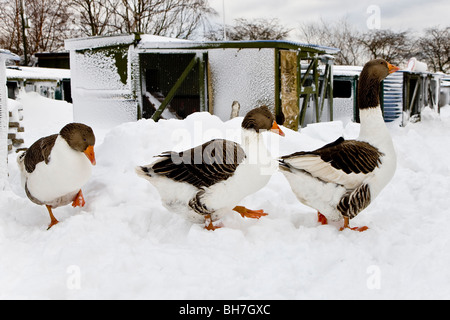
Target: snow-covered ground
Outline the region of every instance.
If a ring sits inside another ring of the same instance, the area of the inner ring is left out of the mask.
[[[98,139],[96,150],[97,163],[90,181],[83,189],[87,204],[84,208],[61,207],[53,211],[61,223],[46,231],[49,219],[46,209],[30,202],[21,188],[15,153],[9,157],[9,189],[0,192],[0,299],[17,298],[61,299],[226,299],[415,299],[450,299],[450,107],[445,107],[439,117],[429,110],[424,112],[422,121],[402,128],[395,124],[389,125],[398,154],[398,169],[393,179],[372,205],[352,221],[352,225],[367,225],[371,229],[362,233],[346,230],[340,233],[338,225],[319,226],[315,210],[298,203],[281,173],[276,173],[265,188],[245,199],[242,204],[255,209],[263,208],[269,215],[258,220],[243,219],[238,214],[230,212],[221,221],[225,227],[211,232],[167,210],[161,205],[159,195],[152,185],[134,173],[134,166],[150,163],[154,155],[173,149],[181,150],[218,136],[238,140],[241,117],[225,122],[206,113],[197,113],[184,120],[164,120],[156,123],[151,120],[143,120],[118,126],[109,131],[95,131]],[[72,120],[72,105],[47,99],[34,94],[21,95],[24,107],[25,145],[29,146],[39,137],[58,132],[63,125]],[[359,125],[351,123],[345,127],[339,122],[310,125],[299,133],[283,128],[286,134],[284,138],[269,134],[265,137],[274,157],[303,149],[316,148],[343,135],[349,139],[358,135]]]

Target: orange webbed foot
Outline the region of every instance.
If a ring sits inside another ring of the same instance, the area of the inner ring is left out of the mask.
[[[74,199],[72,205],[74,207],[84,207],[85,203],[86,203],[84,199],[82,191],[80,190]]]
[[[324,215],[319,212],[318,213],[318,222],[322,224],[323,225],[327,225],[328,223],[327,219]]]
[[[204,227],[206,230],[213,231],[219,228],[221,228],[221,226],[214,226],[212,222],[211,216],[208,214],[209,215],[205,215],[205,227]]]
[[[48,230],[54,226],[55,225],[59,223],[59,221],[58,220],[54,220],[53,222],[52,220],[47,229]]]
[[[346,226],[348,227],[342,227],[341,226],[340,231],[346,230],[344,229],[349,229],[355,231],[361,232],[365,231],[369,229],[367,226],[357,227],[352,227]]]
[[[59,222],[54,216],[51,209],[51,206],[46,205],[46,207],[49,213],[51,219],[51,223],[49,225],[47,229],[48,230],[55,225],[59,223]]]
[[[357,227],[350,227],[349,224],[349,219],[348,217],[344,217],[344,226],[340,228],[340,231],[342,231],[346,229],[349,229],[355,231],[361,232],[365,231],[369,229],[367,226]]]
[[[262,210],[254,210],[248,209],[242,206],[236,206],[233,210],[237,212],[244,218],[249,218],[258,219],[262,217],[262,216],[266,216],[269,215]]]

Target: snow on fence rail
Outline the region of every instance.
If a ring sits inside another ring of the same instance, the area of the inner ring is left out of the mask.
[[[0,116],[0,190],[4,189],[6,185],[6,181],[8,173],[7,167],[8,145],[8,109],[7,107],[8,99],[6,87],[6,68],[5,64],[6,60],[19,60],[19,57],[7,50],[0,49]]]

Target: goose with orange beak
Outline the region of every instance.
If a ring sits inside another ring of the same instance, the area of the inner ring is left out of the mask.
[[[18,156],[17,160],[21,173],[23,186],[28,197],[31,201],[39,205],[46,205],[51,221],[48,230],[59,222],[53,215],[52,209],[72,203],[73,207],[84,206],[85,202],[81,188],[90,178],[92,171],[92,166],[96,164],[94,148],[95,142],[95,136],[93,130],[89,126],[79,123],[70,123],[62,128],[60,133],[41,138],[34,143],[24,152]]]
[[[323,224],[328,224],[328,219],[336,221],[345,220],[342,230],[348,228],[358,231],[368,230],[367,226],[350,228],[349,220],[355,217],[373,201],[392,178],[396,169],[396,155],[389,131],[385,124],[379,100],[380,92],[380,82],[390,74],[400,69],[381,59],[376,59],[366,63],[360,75],[358,93],[358,101],[360,117],[360,133],[358,138],[354,140],[346,140],[342,137],[316,150],[310,151],[300,151],[280,158],[280,169],[288,180],[292,190],[300,202],[318,210],[318,221]]]
[[[166,152],[158,156],[157,160],[151,164],[136,167],[137,174],[146,179],[159,191],[164,206],[171,211],[179,213],[198,223],[205,223],[205,229],[212,230],[218,228],[211,223],[220,218],[225,212],[233,210],[248,218],[259,218],[266,215],[263,210],[252,210],[236,205],[247,196],[264,187],[278,167],[276,160],[272,158],[264,143],[262,132],[267,131],[284,136],[268,107],[263,106],[249,111],[242,121],[241,138],[241,144],[227,140],[219,139],[212,140],[194,148],[180,152]]]

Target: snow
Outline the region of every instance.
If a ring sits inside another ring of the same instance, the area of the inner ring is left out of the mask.
[[[85,37],[69,39],[65,39],[65,49],[68,50],[90,49],[94,48],[111,46],[127,44],[131,44],[135,42],[137,38],[135,34],[123,34],[125,35],[107,36]],[[145,47],[153,48],[166,45],[172,45],[175,43],[194,43],[193,41],[187,40],[147,34],[140,34],[139,37],[141,39],[138,44],[139,47],[147,48]]]
[[[143,120],[121,124],[110,130],[99,130],[93,125],[97,138],[96,150],[97,162],[90,180],[83,190],[87,204],[84,208],[61,207],[53,211],[61,223],[46,231],[49,220],[45,207],[36,206],[27,199],[21,187],[15,153],[9,156],[9,187],[0,194],[0,299],[318,299],[450,299],[450,237],[449,233],[450,149],[443,147],[450,144],[450,107],[446,106],[438,116],[430,109],[423,111],[421,122],[409,124],[405,127],[389,126],[398,155],[398,169],[390,184],[383,190],[374,203],[351,222],[355,226],[367,225],[371,229],[362,233],[346,230],[340,233],[338,224],[318,225],[316,211],[298,203],[281,172],[274,174],[267,186],[244,200],[241,204],[254,209],[263,208],[269,215],[258,220],[244,219],[232,211],[222,219],[223,228],[210,232],[161,206],[159,195],[152,185],[134,173],[134,166],[153,162],[153,156],[167,150],[181,150],[215,137],[238,139],[242,116],[226,122],[206,113],[196,113],[183,120]],[[341,121],[309,125],[299,133],[283,128],[286,138],[268,133],[265,137],[273,156],[320,147],[342,135],[349,139],[358,135],[359,124],[350,123],[344,127]],[[64,102],[51,100],[30,93],[19,96],[24,109],[25,143],[28,147],[36,138],[56,132],[71,119],[72,106]]]
[[[123,34],[125,35],[111,36],[82,37],[65,40],[65,49],[68,50],[91,49],[94,48],[127,44],[131,44],[135,39],[135,34]]]
[[[0,191],[4,189],[6,184],[7,172],[7,162],[6,162],[8,146],[8,105],[8,99],[6,83],[6,63],[10,60],[21,60],[18,56],[12,53],[8,50],[0,48]]]
[[[333,67],[333,74],[336,76],[359,76],[363,68],[364,67],[358,66],[340,65],[336,65],[334,66]],[[321,65],[322,69],[324,69],[323,65],[322,67]]]
[[[212,94],[214,102],[214,114],[224,121],[229,118],[233,101],[239,101],[241,106],[240,115],[243,116],[249,111],[259,105],[266,105],[273,110],[275,106],[275,84],[273,79],[275,79],[275,58],[274,49],[270,48],[264,48],[262,49],[244,49],[210,50],[208,56],[211,75],[212,90]]]
[[[42,96],[35,92],[31,92],[27,93],[21,90],[16,101],[16,109],[19,102],[24,107],[22,112],[23,118],[22,123],[25,131],[22,135],[25,141],[25,146],[28,147],[34,142],[43,136],[47,136],[56,133],[66,124],[73,121],[73,109],[71,104],[64,101],[49,99]]]
[[[26,67],[23,66],[19,67],[8,67],[6,70],[6,75],[8,79],[27,79],[50,80],[54,80],[58,81],[64,79],[70,79],[70,70],[66,69],[47,68],[35,67]]]
[[[4,56],[6,55],[3,49],[0,52],[0,190],[3,190],[5,188],[7,173],[7,165],[6,161],[8,144],[7,142],[8,132],[8,100],[6,87],[5,82],[6,82],[5,65],[6,58]]]
[[[98,50],[88,51],[81,53],[72,49],[70,54],[71,68],[71,80],[72,98],[76,107],[74,110],[74,120],[89,125],[93,123],[102,124],[103,127],[110,128],[121,123],[137,119],[137,115],[138,109],[136,100],[133,96],[133,91],[131,87],[131,78],[130,63],[123,62],[128,58],[129,61],[133,60],[134,53],[131,46],[127,50],[125,46],[120,52],[113,54],[107,50]],[[118,68],[120,64],[123,68],[127,65],[127,70]],[[95,36],[92,40],[98,39]]]
[[[149,92],[145,92],[144,96],[147,98],[150,103],[154,106],[155,110],[158,110],[160,107],[164,98],[162,94],[159,95],[163,98],[159,99],[153,95]],[[178,118],[176,112],[171,112],[170,109],[169,111],[170,107],[168,104],[167,106],[163,111],[161,115],[162,119],[176,119]]]
[[[158,45],[162,45],[165,43],[171,43],[169,44],[178,43],[192,43],[192,41],[190,40],[174,38],[167,37],[154,35],[150,34],[141,34],[140,37],[141,39],[138,45],[141,48],[151,48],[158,47]]]

